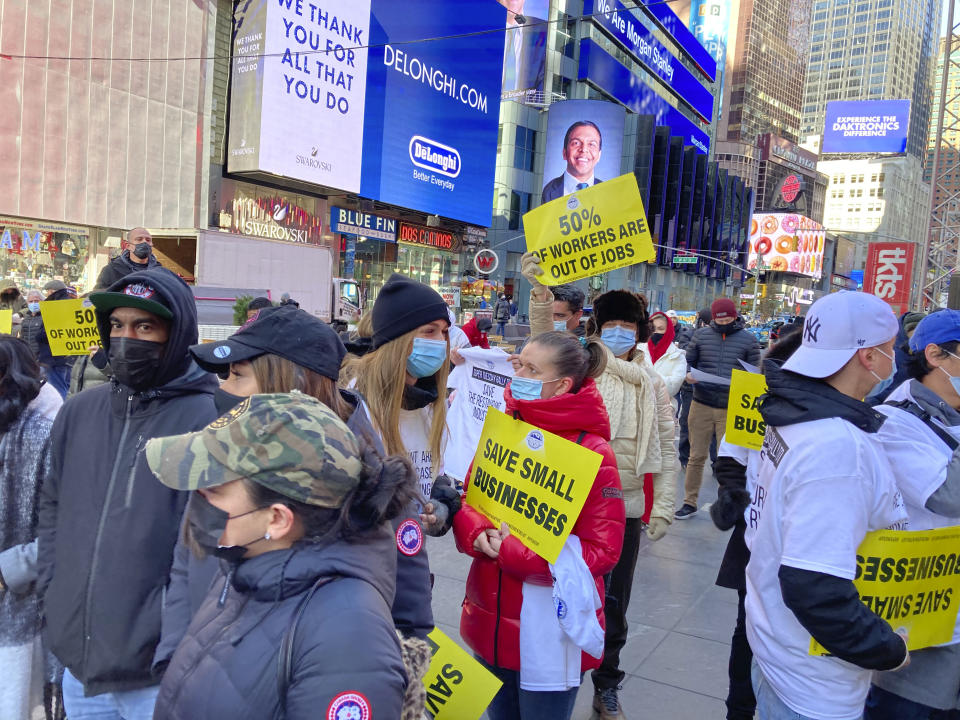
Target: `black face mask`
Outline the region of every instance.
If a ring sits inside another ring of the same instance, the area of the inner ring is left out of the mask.
[[[215,507],[199,492],[192,492],[187,507],[187,519],[189,526],[190,536],[194,541],[202,554],[207,555],[214,554],[219,545],[219,540],[225,530],[229,514]]]
[[[126,337],[111,339],[108,353],[109,363],[115,378],[122,384],[136,391],[142,391],[152,386],[157,376],[166,344]]]
[[[267,535],[259,537],[246,544],[225,546],[219,544],[220,539],[225,531],[228,520],[242,517],[264,509],[258,508],[233,516],[214,506],[198,492],[193,492],[188,503],[187,514],[191,535],[203,553],[210,554],[229,562],[239,562],[245,555],[249,546],[267,538]]]
[[[245,397],[232,394],[218,387],[214,393],[214,399],[215,407],[219,415],[224,415],[234,408],[245,399]]]
[[[650,340],[654,345],[658,344],[663,337],[664,337],[664,333],[655,333],[650,336]]]
[[[145,259],[149,257],[151,253],[151,245],[145,242],[141,242],[136,245],[133,250],[133,255],[140,259]]]

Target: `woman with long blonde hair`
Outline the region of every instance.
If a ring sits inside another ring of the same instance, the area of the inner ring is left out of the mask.
[[[395,273],[383,286],[372,309],[372,349],[358,361],[354,385],[366,401],[370,416],[388,454],[407,454],[418,475],[424,505],[420,520],[428,534],[441,535],[449,529],[453,514],[459,509],[459,496],[442,472],[443,451],[446,440],[446,385],[449,368],[449,319],[447,305],[439,294],[428,286]]]

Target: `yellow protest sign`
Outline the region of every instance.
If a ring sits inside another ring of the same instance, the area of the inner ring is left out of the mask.
[[[558,285],[653,259],[655,254],[642,200],[634,174],[629,173],[551,201],[525,214],[523,220],[528,251],[538,253],[544,272],[540,280],[546,285]]]
[[[425,708],[429,717],[439,720],[477,720],[495,696],[502,685],[501,681],[439,629],[435,628],[428,636],[432,651],[431,663],[423,680],[427,692]]]
[[[12,317],[13,313],[12,309],[2,309],[0,312],[0,334],[12,334]]]
[[[505,521],[514,535],[527,547],[551,563],[555,562],[579,514],[596,478],[602,459],[600,454],[520,420],[515,420],[491,406],[487,411],[466,497],[467,503],[482,513],[498,527]]]
[[[954,637],[960,597],[960,526],[924,531],[900,531],[884,530],[868,533],[857,552],[857,570],[854,582],[863,603],[897,630],[906,630],[908,634],[908,649],[916,650],[948,642]],[[824,655],[828,652],[811,638],[810,655]]]
[[[40,302],[41,314],[52,355],[56,356],[79,355],[87,354],[91,344],[101,345],[93,307],[88,299],[78,298]]]
[[[760,398],[767,390],[765,379],[763,375],[735,369],[732,371],[724,439],[732,444],[756,450],[761,449],[765,432],[765,424],[759,410]]]

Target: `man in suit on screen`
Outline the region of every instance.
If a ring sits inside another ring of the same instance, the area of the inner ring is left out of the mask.
[[[544,187],[542,193],[542,204],[596,184],[602,181],[594,176],[594,169],[601,156],[602,138],[600,130],[594,122],[587,120],[580,120],[572,124],[565,133],[562,155],[567,164],[565,173],[549,181]]]

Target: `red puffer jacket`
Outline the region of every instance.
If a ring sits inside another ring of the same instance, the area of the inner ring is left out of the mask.
[[[610,433],[608,417],[601,397],[593,380],[588,378],[578,393],[543,400],[523,401],[513,397],[508,386],[505,391],[507,413],[574,442],[585,432],[580,444],[601,454],[603,459],[594,484],[572,531],[581,541],[584,560],[594,576],[601,601],[605,598],[603,576],[614,568],[619,558],[624,537],[625,511],[615,456],[608,443]],[[498,559],[494,560],[474,550],[473,545],[478,534],[494,526],[484,515],[465,504],[454,517],[453,528],[458,549],[474,558],[467,581],[459,632],[467,644],[489,664],[516,671],[520,669],[519,630],[523,582],[552,585],[548,563],[511,535],[503,542]],[[581,671],[599,667],[600,661],[583,653]],[[604,624],[603,607],[596,612],[600,623]]]
[[[476,316],[462,326],[461,329],[466,335],[472,346],[486,349],[490,349],[487,334],[479,330]]]

